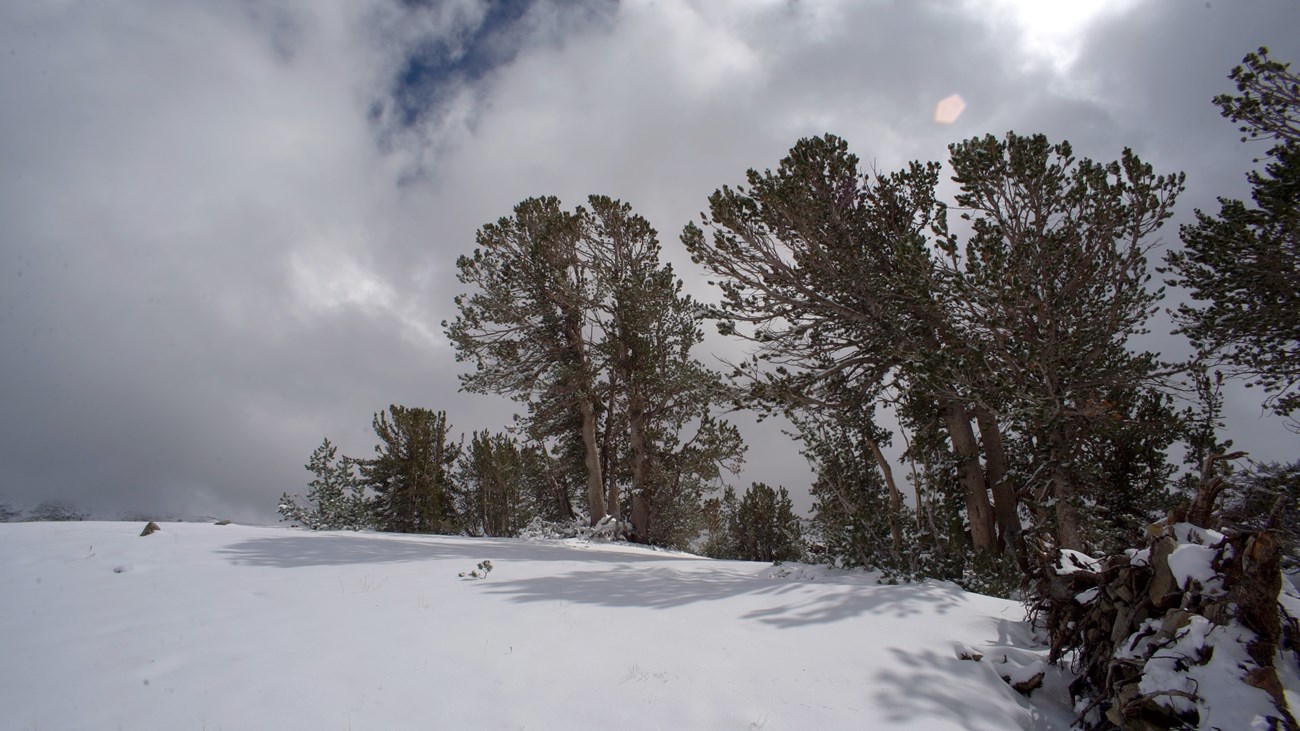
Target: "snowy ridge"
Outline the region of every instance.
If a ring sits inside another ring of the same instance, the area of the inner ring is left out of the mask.
[[[998,676],[1022,679],[1044,668],[1015,602],[969,594],[948,583],[878,586],[873,575],[818,567],[721,561],[618,544],[352,533],[311,533],[283,528],[164,523],[160,532],[144,538],[134,522],[0,524],[0,618],[6,637],[0,657],[0,696],[6,729],[564,729],[610,727],[625,729],[1067,729],[1064,680],[1054,668],[1031,702]],[[494,568],[483,580],[458,577],[486,558]]]

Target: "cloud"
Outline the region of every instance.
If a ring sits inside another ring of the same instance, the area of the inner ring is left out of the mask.
[[[370,451],[369,415],[393,402],[447,409],[456,429],[504,427],[514,406],[504,400],[457,394],[457,365],[438,324],[454,315],[455,257],[473,250],[475,230],[530,195],[557,194],[571,207],[597,191],[625,199],[657,226],[667,254],[693,291],[711,296],[675,239],[717,186],[742,182],[745,169],[773,167],[798,137],[830,131],[843,135],[865,163],[888,170],[913,159],[944,159],[946,143],[975,134],[1042,131],[1090,156],[1112,160],[1126,143],[1162,169],[1189,170],[1188,200],[1205,207],[1217,193],[1242,194],[1251,154],[1208,102],[1245,51],[1267,42],[1280,58],[1299,59],[1294,3],[1260,0],[1246,4],[1122,3],[1048,39],[1069,54],[1046,54],[1004,3],[689,0],[502,3],[285,0],[227,6],[196,2],[10,4],[1,10],[0,141],[0,421],[0,496],[22,504],[57,496],[97,508],[221,512],[237,518],[271,520],[278,493],[304,485],[306,457],[324,435],[358,457]],[[796,450],[768,425],[752,429],[749,479],[805,487],[808,473]],[[935,102],[959,93],[968,106],[952,126],[933,123]],[[715,337],[707,348],[734,357],[739,347]],[[1243,432],[1275,435],[1276,425],[1244,423]]]

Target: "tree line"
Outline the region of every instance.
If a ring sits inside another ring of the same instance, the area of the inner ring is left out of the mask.
[[[1220,437],[1221,379],[1239,376],[1265,393],[1265,405],[1294,424],[1300,404],[1300,126],[1297,76],[1261,49],[1231,73],[1239,92],[1213,100],[1249,139],[1272,140],[1263,169],[1249,174],[1254,202],[1223,200],[1217,215],[1198,211],[1160,267],[1150,261],[1185,183],[1182,172],[1158,172],[1127,148],[1112,162],[1077,157],[1070,145],[1038,134],[975,137],[949,146],[948,172],[958,189],[950,202],[938,197],[942,164],[917,161],[895,171],[865,170],[844,139],[831,134],[799,140],[775,169],[749,170],[742,184],[719,187],[699,222],[687,224],[680,237],[693,262],[709,275],[718,300],[705,304],[692,298],[662,256],[656,231],[626,203],[599,195],[570,210],[554,197],[531,198],[478,231],[474,252],[458,258],[457,316],[443,325],[466,370],[462,390],[512,397],[521,409],[510,432],[474,434],[466,445],[449,441],[445,414],[394,406],[373,421],[381,443],[371,460],[337,459],[328,440],[312,455],[309,503],[365,507],[366,524],[397,531],[513,535],[535,517],[564,521],[581,515],[592,529],[646,543],[777,561],[802,555],[979,585],[1024,576],[1043,549],[1114,551],[1129,544],[1145,526],[1212,477],[1234,487],[1238,508],[1257,517],[1297,504],[1296,464],[1234,472],[1231,442]],[[739,498],[722,483],[741,463],[745,446],[725,414],[735,408],[787,415],[814,470],[814,515],[805,541],[784,489],[757,484]],[[1174,364],[1138,347],[1165,293],[1154,274],[1192,295],[1176,312],[1176,329],[1198,348],[1195,360]],[[752,355],[719,374],[693,355],[710,320],[722,335],[749,342]],[[287,495],[280,509],[295,521],[311,523],[296,501]],[[1181,472],[1170,456],[1181,445],[1188,468]],[[348,517],[332,528],[362,525]]]

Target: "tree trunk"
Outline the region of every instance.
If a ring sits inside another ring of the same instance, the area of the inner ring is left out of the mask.
[[[579,409],[581,416],[581,426],[587,472],[587,477],[590,524],[594,526],[606,516],[604,489],[596,430],[596,420],[594,408],[589,398],[583,396],[579,401]]]
[[[1081,532],[1081,520],[1075,501],[1075,492],[1073,482],[1069,474],[1066,452],[1066,438],[1057,428],[1049,437],[1052,482],[1057,524],[1057,539],[1059,547],[1079,551],[1085,550]]]
[[[890,527],[894,558],[898,559],[901,555],[903,548],[903,541],[901,531],[900,522],[902,503],[902,494],[897,488],[892,472],[891,467],[874,439],[867,438],[866,442],[884,478],[889,495],[889,505],[888,522]]]
[[[962,404],[951,400],[941,406],[941,414],[947,428],[958,463],[957,469],[959,481],[963,488],[970,526],[972,544],[977,552],[993,552],[997,547],[992,506],[989,500],[987,484],[979,464],[979,446],[972,427],[970,415]]]
[[[1018,510],[1018,495],[1008,479],[1008,462],[1003,445],[999,426],[995,417],[987,409],[976,408],[975,413],[985,457],[986,477],[993,495],[993,508],[1001,546],[1012,552],[1022,572],[1027,572],[1030,568]]]
[[[555,511],[557,515],[561,515],[568,519],[578,517],[573,508],[569,490],[558,480],[554,472],[550,454],[544,443],[539,441],[537,444],[546,478],[552,490],[552,495],[555,500]]]
[[[646,415],[643,399],[637,387],[629,382],[628,416],[629,442],[631,453],[631,469],[634,507],[632,517],[634,531],[641,542],[650,541],[649,524],[652,509],[648,481],[649,459],[645,425]]]

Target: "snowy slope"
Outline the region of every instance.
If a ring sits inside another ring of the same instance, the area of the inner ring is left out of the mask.
[[[0,524],[0,729],[55,729],[609,729],[1064,729],[1069,723],[1058,676],[1030,702],[1006,686],[996,670],[1033,661],[1018,603],[964,593],[948,583],[880,587],[869,575],[808,567],[718,561],[621,545],[343,533],[316,534],[281,528],[162,523],[162,532],[139,538],[140,523]],[[486,558],[495,568],[484,581],[458,577]],[[986,655],[982,663],[957,658],[970,649]]]

